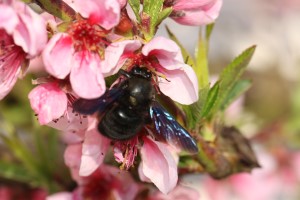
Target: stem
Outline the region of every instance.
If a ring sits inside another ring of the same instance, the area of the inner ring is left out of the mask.
[[[40,6],[43,9],[49,13],[65,21],[71,21],[75,19],[76,17],[76,12],[67,4],[64,1],[60,0],[32,0],[32,2],[34,2]]]
[[[198,45],[195,52],[196,53],[195,58],[196,56],[196,63],[197,67],[195,69],[196,75],[197,73],[199,89],[202,89],[206,87],[209,83],[209,77],[208,62],[207,58],[208,50],[208,41],[204,35],[205,35],[204,31],[200,27],[199,34]]]

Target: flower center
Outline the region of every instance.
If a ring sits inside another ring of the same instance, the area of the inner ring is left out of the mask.
[[[86,51],[86,50],[95,52],[100,54],[104,52],[105,47],[109,45],[110,41],[106,38],[108,32],[100,27],[99,25],[95,24],[91,24],[86,20],[78,20],[72,24],[68,32],[72,38],[75,51]]]

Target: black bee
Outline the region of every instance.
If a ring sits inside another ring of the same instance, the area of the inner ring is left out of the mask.
[[[120,82],[110,89],[106,91],[104,95],[96,99],[89,100],[85,99],[78,99],[73,105],[75,111],[82,114],[89,115],[93,114],[97,112],[99,120],[98,127],[99,132],[110,139],[117,140],[126,140],[135,136],[145,125],[149,125],[154,122],[155,131],[153,131],[156,139],[166,142],[174,146],[192,153],[198,152],[197,144],[187,131],[155,100],[155,90],[151,81],[152,77],[152,73],[145,68],[136,66],[129,72],[122,70],[120,71],[121,75],[125,76],[124,80]]]

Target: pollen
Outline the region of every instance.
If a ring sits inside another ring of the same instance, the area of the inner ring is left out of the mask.
[[[89,23],[89,21],[85,20],[78,20],[71,25],[68,31],[73,40],[74,49],[77,51],[90,51],[102,54],[102,52],[104,52],[105,47],[109,45],[110,41],[106,37],[108,32],[100,27],[99,25]]]

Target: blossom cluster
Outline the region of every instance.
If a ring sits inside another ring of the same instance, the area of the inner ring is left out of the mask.
[[[153,28],[146,18],[138,19],[128,2],[123,0],[64,0],[64,5],[75,14],[70,21],[58,18],[41,5],[44,10],[40,15],[26,4],[17,0],[0,0],[0,99],[4,98],[12,89],[18,79],[24,77],[34,60],[41,59],[44,73],[44,77],[39,77],[33,81],[36,86],[28,95],[32,109],[36,114],[41,125],[47,125],[62,131],[63,137],[67,145],[64,156],[66,165],[70,168],[72,176],[79,186],[72,194],[66,193],[61,194],[67,199],[79,199],[77,195],[91,198],[98,193],[90,191],[96,188],[112,192],[107,194],[103,191],[97,191],[107,198],[112,195],[116,198],[121,195],[124,199],[133,199],[133,196],[123,197],[127,195],[135,195],[141,186],[133,183],[128,186],[129,176],[126,172],[118,172],[123,174],[116,178],[116,168],[103,164],[105,156],[112,150],[115,160],[121,164],[121,168],[128,169],[137,164],[140,180],[154,183],[159,190],[166,194],[176,188],[178,177],[177,169],[178,159],[178,151],[166,143],[160,142],[147,133],[139,135],[128,141],[113,141],[100,134],[97,128],[97,118],[93,116],[85,116],[73,112],[73,103],[77,98],[92,99],[100,97],[109,89],[107,78],[113,77],[121,70],[129,71],[135,66],[141,66],[146,68],[154,74],[153,83],[157,90],[178,103],[188,105],[197,101],[199,92],[197,76],[193,68],[185,63],[180,48],[173,40],[146,31]],[[180,24],[197,26],[211,23],[217,18],[222,4],[222,0],[196,0],[192,1],[178,0],[164,0],[162,9],[169,8],[171,12],[167,15]],[[139,154],[142,162],[138,163],[134,158]],[[156,30],[160,21],[154,26]],[[37,1],[42,5],[44,1]],[[55,195],[48,198],[55,199]]]

